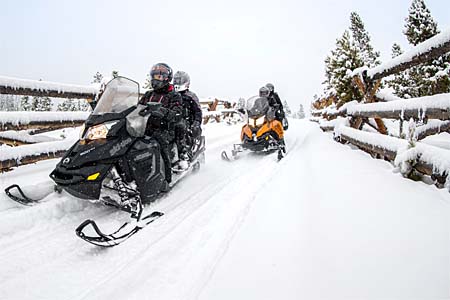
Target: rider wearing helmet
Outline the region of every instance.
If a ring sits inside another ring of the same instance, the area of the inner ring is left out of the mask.
[[[266,86],[264,86],[260,88],[259,91],[259,96],[261,97],[265,97],[269,99],[270,91]]]
[[[181,94],[183,100],[184,116],[188,126],[190,126],[192,132],[193,138],[197,138],[201,136],[202,128],[201,130],[202,116],[202,112],[199,100],[196,94],[189,90],[190,82],[190,78],[187,72],[181,71],[177,71],[174,76],[174,84],[175,90]]]
[[[288,125],[287,120],[285,117],[285,115],[283,107],[281,100],[279,96],[274,90],[274,85],[271,83],[267,83],[265,87],[269,90],[269,95],[268,97],[269,101],[269,105],[274,106],[272,107],[277,107],[276,115],[276,119],[282,122],[284,130],[288,130]]]
[[[171,168],[171,161],[169,149],[170,143],[175,140],[175,128],[182,118],[182,99],[180,94],[174,91],[174,87],[170,84],[173,74],[172,70],[166,63],[157,63],[151,68],[150,75],[152,90],[146,92],[140,100],[139,103],[144,105],[150,102],[162,103],[161,114],[159,117],[151,116],[147,124],[147,133],[157,139],[161,147],[161,152],[165,166],[166,179],[167,183],[171,182],[172,175]]]

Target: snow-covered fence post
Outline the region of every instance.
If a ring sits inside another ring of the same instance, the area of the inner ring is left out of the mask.
[[[405,160],[403,161],[399,164],[400,170],[403,176],[408,178],[415,179],[420,176],[415,172],[415,167],[417,163],[416,159],[411,159],[409,160]],[[408,142],[406,151],[408,151],[413,148],[416,147],[417,140],[416,133],[416,124],[415,120],[411,118],[408,123]]]
[[[353,84],[357,86],[363,95],[366,103],[370,103],[384,101],[383,97],[379,97],[376,93],[383,78],[406,70],[424,63],[429,62],[442,56],[450,51],[450,29],[443,32],[418,45],[411,50],[400,55],[385,63],[370,69],[365,68],[360,68],[353,71]],[[386,134],[387,130],[381,117],[375,117],[375,123],[376,122],[380,133]],[[429,114],[427,110],[427,115],[424,115],[425,119]]]
[[[207,112],[203,114],[203,124],[207,124],[211,119],[212,118],[218,123],[220,122],[222,118],[230,117],[231,115],[231,118],[235,112],[236,114],[236,109],[234,108],[236,104],[237,103],[232,103],[228,101],[216,99],[213,101],[200,101],[201,106],[202,105],[207,105]],[[219,105],[223,105],[224,109],[218,109]]]
[[[362,72],[355,74],[353,78],[353,82],[359,89],[364,96],[364,103],[370,103],[376,102],[379,100],[375,96],[381,84],[381,79],[373,81],[367,79],[367,70],[363,70]],[[387,134],[387,129],[382,119],[376,116],[374,119],[377,125],[377,130],[383,134]],[[362,126],[363,121],[360,117],[356,122],[360,123],[360,126]]]

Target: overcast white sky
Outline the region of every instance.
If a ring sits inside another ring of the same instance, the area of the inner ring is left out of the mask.
[[[299,0],[268,1],[264,0],[229,0],[225,1],[199,0],[131,0],[125,1],[65,0],[0,0],[0,75],[30,79],[37,79],[78,84],[89,84],[97,70],[108,75],[113,70],[143,83],[152,65],[158,62],[166,62],[175,70],[186,70],[191,76],[191,89],[201,97],[216,97],[233,100],[257,94],[259,88],[268,82],[273,82],[282,99],[286,99],[295,111],[300,103],[309,105],[314,94],[320,92],[320,84],[324,77],[324,59],[334,46],[336,40],[349,25],[350,11],[358,11],[371,35],[374,47],[382,53],[382,59],[388,59],[392,42],[398,42],[407,49],[408,45],[402,31],[411,0],[384,0],[370,1],[342,0],[338,1],[326,0],[305,1]],[[450,0],[425,0],[441,30],[449,27]]]

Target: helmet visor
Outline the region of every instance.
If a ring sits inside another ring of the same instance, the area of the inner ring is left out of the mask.
[[[182,77],[174,77],[173,81],[174,85],[181,85],[185,83]]]
[[[153,67],[152,68],[150,74],[151,79],[153,79],[163,81],[168,79],[169,78],[170,70],[166,67],[162,65],[157,65]]]

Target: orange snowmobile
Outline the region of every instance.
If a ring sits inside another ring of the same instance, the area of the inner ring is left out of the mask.
[[[241,134],[241,144],[234,144],[230,155],[226,150],[221,153],[223,159],[229,161],[237,158],[238,153],[248,150],[253,152],[272,153],[277,151],[279,160],[283,158],[286,152],[286,148],[284,140],[284,132],[282,123],[275,119],[276,108],[269,106],[268,98],[264,97],[255,96],[247,100],[246,106],[247,118],[247,123],[242,127]]]

